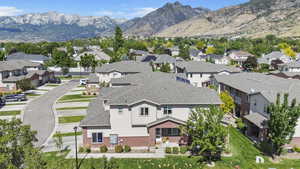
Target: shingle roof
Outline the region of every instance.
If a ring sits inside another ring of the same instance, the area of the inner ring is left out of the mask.
[[[35,61],[39,61],[43,62],[49,60],[50,58],[46,56],[37,54],[26,54],[22,52],[18,52],[7,56],[7,60],[24,60]]]
[[[121,62],[117,62],[109,64],[105,64],[100,67],[98,67],[96,68],[96,72],[101,73],[109,73],[113,71],[116,71],[124,73],[132,73],[147,72],[151,72],[152,70],[151,66],[147,63],[138,62],[130,61],[123,61]]]
[[[231,66],[216,64],[214,64],[206,62],[192,61],[188,61],[190,62],[177,62],[177,64],[176,66],[182,69],[186,69],[187,72],[200,73],[211,73],[227,71],[228,72],[240,72],[240,69]]]
[[[99,83],[99,76],[98,78],[97,74],[93,73],[91,73],[88,77],[87,83]]]
[[[251,113],[245,116],[243,117],[248,120],[252,123],[256,125],[257,127],[262,128],[266,127],[266,122],[268,119],[262,115],[258,113]]]
[[[83,127],[92,126],[109,127],[111,126],[110,121],[110,116],[109,111],[105,111],[104,107],[103,106],[103,99],[100,97],[98,97],[90,103],[87,112],[87,116],[80,122],[80,126]]]
[[[29,73],[25,75],[15,76],[11,76],[2,80],[2,82],[7,83],[15,83],[21,80],[32,78],[35,74],[36,76],[36,73],[32,72]]]
[[[42,64],[32,62],[25,60],[11,60],[9,61],[0,61],[0,71],[11,71],[25,68],[26,67],[37,67],[41,65]]]
[[[186,122],[176,118],[169,116],[165,116],[165,117],[158,119],[157,120],[152,122],[148,124],[147,123],[147,127],[151,127],[167,121],[171,121],[176,123],[184,125],[185,123],[186,125]]]
[[[222,83],[229,86],[248,94],[261,94],[267,99],[271,102],[275,102],[277,94],[280,93],[282,96],[285,92],[289,94],[289,100],[291,100],[295,98],[300,101],[300,82],[299,80],[291,79],[283,79],[279,77],[270,75],[267,75],[259,73],[238,73],[240,74],[226,75],[216,75],[215,78],[219,83]]]
[[[263,64],[261,63],[268,64],[269,64],[270,60],[279,59],[282,57],[289,57],[287,56],[283,53],[279,51],[274,51],[260,58],[258,58],[258,63]]]
[[[159,55],[155,56],[158,58],[153,62],[155,63],[159,63],[157,64],[164,63],[171,63],[169,64],[174,63],[176,63],[176,58],[173,57],[169,55],[163,54],[165,55]]]
[[[82,59],[79,57],[86,55],[94,55],[96,60],[103,60],[108,61],[110,60],[110,56],[107,55],[107,54],[100,50],[94,50],[92,51],[87,51],[82,53],[76,57],[75,56],[75,60],[79,61]]]

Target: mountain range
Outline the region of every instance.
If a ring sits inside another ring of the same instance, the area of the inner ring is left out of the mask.
[[[62,41],[81,38],[87,38],[99,36],[108,36],[112,35],[114,28],[118,25],[123,29],[126,35],[173,37],[183,37],[187,36],[192,37],[261,37],[271,33],[280,36],[300,36],[300,0],[250,0],[249,2],[234,6],[227,7],[213,11],[200,7],[196,8],[176,2],[174,3],[168,3],[143,17],[136,18],[129,20],[115,19],[105,16],[84,16],[64,14],[55,12],[39,13],[34,13],[17,16],[10,16],[0,17],[0,41]]]

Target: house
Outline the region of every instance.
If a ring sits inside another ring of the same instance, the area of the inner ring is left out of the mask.
[[[300,80],[300,72],[288,72],[282,71],[284,72],[278,71],[273,71],[267,74],[270,75],[271,75],[287,79],[296,79]]]
[[[98,94],[100,89],[100,83],[98,75],[95,73],[91,73],[88,77],[87,81],[86,88],[87,93],[92,94]]]
[[[98,97],[90,103],[86,117],[80,123],[83,133],[83,145],[95,149],[102,145],[110,147],[117,145],[128,145],[132,147],[145,147],[154,146],[161,143],[165,140],[168,144],[175,145],[186,145],[188,142],[188,136],[182,136],[179,129],[181,125],[185,125],[190,113],[196,107],[201,107],[206,108],[210,105],[220,105],[221,101],[215,91],[207,88],[198,88],[176,81],[166,81],[163,79],[171,74],[162,74],[140,80],[144,82],[133,85],[129,85],[122,87],[118,87],[102,88]]]
[[[95,70],[99,78],[99,82],[101,83],[105,82],[106,83],[110,82],[111,79],[116,78],[120,78],[126,75],[131,74],[152,72],[152,70],[151,66],[147,63],[131,61],[120,61],[122,62],[117,62],[109,64],[104,64],[101,66],[96,68],[96,70]]]
[[[196,61],[190,61],[188,62],[177,62],[176,65],[176,72],[178,73],[182,73],[185,75],[185,79],[189,81],[193,86],[200,87],[206,87],[210,85],[211,83],[212,77],[215,75],[225,74],[227,75],[240,72],[240,69],[234,67],[223,65],[219,65],[206,62]]]
[[[154,68],[159,70],[162,66],[162,65],[167,64],[169,64],[170,67],[173,72],[175,70],[176,58],[173,57],[169,55],[165,54],[161,55],[157,55],[156,57],[156,60],[152,63],[154,63]]]
[[[272,61],[276,60],[280,60],[284,63],[288,63],[292,62],[292,61],[291,57],[287,56],[282,52],[278,51],[274,51],[266,55],[264,55],[260,58],[257,59],[259,60],[257,60],[259,64],[266,64],[271,65]]]
[[[24,60],[12,60],[10,61],[1,61],[0,64],[0,90],[1,92],[8,91],[14,91],[18,89],[17,83],[22,80],[26,79],[30,81],[31,85],[34,87],[36,87],[44,83],[51,78],[55,76],[49,72],[45,71],[45,72],[41,70],[43,66],[39,63],[31,62]]]
[[[267,123],[269,119],[269,113],[267,108],[271,103],[275,103],[278,92],[282,97],[285,93],[289,94],[289,98],[290,104],[292,99],[300,100],[300,80],[288,79],[282,80],[282,78],[274,76],[257,73],[240,73],[227,76],[222,75],[214,77],[217,83],[219,92],[226,91],[230,93],[234,100],[236,105],[236,109],[235,111],[237,116],[243,119],[247,127],[246,134],[254,140],[259,141],[264,141],[266,137],[268,128]],[[291,144],[299,146],[300,144],[300,118],[299,122]]]
[[[149,55],[149,52],[141,50],[138,50],[130,49],[129,54],[132,56],[144,56]]]
[[[233,50],[231,52],[230,50],[228,57],[229,55],[230,60],[234,63],[239,65],[242,66],[244,62],[249,58],[247,57],[251,57],[255,56],[245,51],[241,51]]]
[[[210,62],[216,64],[220,64],[227,65],[231,62],[230,61],[229,57],[224,56],[222,55],[212,54],[208,54],[206,55],[202,55],[198,56],[197,60],[196,58],[197,61]]]
[[[283,64],[279,64],[278,66],[280,71],[285,72],[300,72],[300,61],[298,60],[299,61],[294,61],[289,63]]]
[[[192,48],[190,48],[189,51],[189,55],[191,59],[191,60],[196,61],[200,61],[199,58],[200,55],[204,55],[201,50],[196,49]]]
[[[82,56],[88,55],[92,55],[95,56],[95,60],[99,61],[104,60],[104,61],[108,61],[110,60],[110,56],[107,55],[107,54],[100,50],[89,50],[91,51],[87,51],[82,53],[78,55],[73,59],[76,61],[80,61]]]
[[[175,46],[171,48],[168,48],[169,52],[170,50],[171,56],[178,56],[180,52],[180,50],[178,46]]]
[[[45,62],[50,60],[51,59],[47,56],[36,54],[26,54],[22,52],[16,52],[18,53],[14,53],[7,56],[6,59],[7,61],[16,60],[24,60],[32,62],[44,64]]]
[[[148,54],[150,55],[141,56],[137,56],[135,57],[135,61],[140,62],[152,62],[156,60],[157,58],[157,56],[156,55]]]

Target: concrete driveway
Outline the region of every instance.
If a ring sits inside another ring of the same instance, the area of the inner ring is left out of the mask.
[[[54,113],[52,109],[53,105],[57,99],[74,88],[79,85],[79,81],[77,80],[73,80],[55,88],[44,95],[40,97],[29,103],[26,107],[24,111],[24,115],[23,120],[24,124],[31,125],[31,129],[37,131],[37,135],[38,142],[36,142],[36,146],[40,146],[44,144],[53,131],[55,127],[55,117]]]

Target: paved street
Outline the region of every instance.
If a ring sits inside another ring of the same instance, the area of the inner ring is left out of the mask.
[[[77,81],[70,81],[50,91],[44,95],[33,101],[29,103],[24,112],[24,124],[28,124],[31,125],[32,130],[36,130],[37,131],[37,135],[38,141],[36,144],[37,146],[41,146],[47,139],[51,134],[54,129],[55,125],[55,118],[54,114],[52,110],[52,107],[54,103],[58,98],[71,90],[79,84],[79,82]]]

